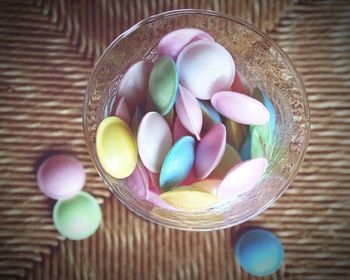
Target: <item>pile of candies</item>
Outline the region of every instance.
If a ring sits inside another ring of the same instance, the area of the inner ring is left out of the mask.
[[[231,54],[210,35],[199,29],[187,28],[176,30],[165,35],[158,44],[158,55],[155,61],[141,60],[130,66],[118,83],[114,108],[109,116],[100,123],[96,135],[96,149],[98,158],[105,171],[113,177],[124,181],[126,187],[139,199],[147,200],[159,207],[182,211],[202,211],[224,201],[232,200],[238,196],[251,190],[261,180],[268,166],[265,152],[272,148],[272,137],[275,126],[275,111],[270,99],[256,87],[251,96],[246,91]]]
[[[55,155],[44,161],[40,166],[37,172],[37,181],[39,189],[48,197],[55,200],[59,200],[55,204],[53,212],[53,219],[56,229],[64,236],[72,240],[82,240],[92,235],[99,227],[101,220],[101,210],[97,201],[93,196],[86,192],[81,191],[85,183],[85,172],[81,163],[73,157],[68,155]]]

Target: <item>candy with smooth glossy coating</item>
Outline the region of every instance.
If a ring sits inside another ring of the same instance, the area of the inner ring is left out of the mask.
[[[142,161],[146,168],[153,172],[160,172],[165,157],[170,149],[172,145],[172,135],[169,127],[167,123],[163,117],[159,113],[155,112],[148,112],[143,118],[139,126],[137,137],[137,142],[139,154]]]
[[[251,150],[250,155],[252,159],[262,157],[265,155],[262,141],[263,141],[258,130],[257,131],[257,126],[253,126],[250,132],[251,134]]]
[[[184,181],[181,182],[182,185],[187,186],[192,184],[198,181],[198,179],[195,175],[194,173],[194,169],[193,166],[189,173],[187,177],[186,177]]]
[[[124,97],[121,97],[118,102],[116,108],[114,115],[117,117],[118,117],[124,121],[125,123],[129,125],[130,123],[130,112],[127,104]]]
[[[282,264],[284,257],[284,251],[283,246],[277,236],[271,232],[264,229],[255,229],[248,230],[241,234],[236,243],[235,248],[235,254],[240,264],[244,270],[256,276],[267,276],[272,274],[278,270]]]
[[[202,112],[199,104],[194,96],[185,88],[179,85],[179,89],[177,98],[175,103],[177,115],[179,119],[185,128],[190,132],[195,135],[198,140],[200,140],[200,133],[202,128],[203,120]]]
[[[148,93],[148,83],[150,74],[152,67],[152,62],[143,60],[141,60],[132,65],[127,71],[124,75],[121,81],[117,95],[117,96],[126,98],[125,100],[129,107],[129,109],[133,109],[136,106],[142,104],[145,100]]]
[[[160,174],[160,186],[162,190],[168,190],[179,185],[188,175],[193,165],[194,161],[194,146],[195,142],[192,136],[183,136],[174,144],[166,156]]]
[[[194,169],[196,177],[201,180],[207,177],[215,168],[221,160],[224,154],[226,142],[226,130],[224,124],[215,124],[205,135],[196,148],[196,152]]]
[[[214,195],[218,194],[217,193],[217,190],[221,182],[221,180],[215,179],[204,179],[206,180],[198,181],[196,182],[191,184],[192,187],[199,188],[205,191]]]
[[[218,188],[217,195],[219,198],[224,199],[233,198],[239,195],[249,191],[254,188],[256,184],[260,181],[268,166],[268,161],[264,158],[257,158],[246,161],[240,163],[233,167],[227,174]]]
[[[240,151],[240,156],[243,161],[245,161],[251,159],[251,149],[252,141],[250,133],[249,135],[247,135],[245,142],[244,142]]]
[[[218,198],[212,194],[198,187],[188,186],[182,186],[167,192],[162,193],[160,196],[161,199],[171,206],[180,210],[188,212],[194,212],[204,210],[219,202]]]
[[[163,56],[155,63],[153,67],[150,75],[149,84],[150,97],[155,108],[156,108],[157,112],[164,116],[168,114],[173,107],[176,99],[178,89],[179,81],[175,63],[171,58],[167,56]]]
[[[132,174],[123,180],[126,186],[135,196],[136,197],[142,199],[147,199],[149,192],[149,181],[148,172],[144,166],[143,165],[141,161],[138,161],[138,162],[134,171]]]
[[[147,201],[151,202],[153,205],[164,209],[171,210],[176,210],[176,209],[168,204],[160,198],[160,194],[152,191],[150,191],[148,196]]]
[[[198,100],[198,102],[201,108],[203,116],[203,128],[206,129],[210,129],[212,126],[213,125],[217,123],[222,123],[221,117],[220,116],[217,112],[212,106],[209,102],[205,101],[201,100],[203,101]]]
[[[67,238],[71,240],[81,240],[87,238],[96,232],[100,224],[102,216],[100,207],[97,201],[93,196],[85,192],[81,192],[70,199],[57,201],[54,207],[53,214],[53,221],[56,228],[60,234]]]
[[[224,120],[224,124],[226,128],[227,134],[227,142],[232,145],[232,146],[238,150],[240,150],[247,136],[247,130],[245,126],[225,117]]]
[[[67,199],[72,197],[79,193],[82,189],[85,183],[85,178],[86,178],[84,169],[81,163],[77,159],[72,156],[68,155],[55,155],[45,160],[40,166],[37,172],[36,178],[39,189],[48,197],[54,199]]]
[[[136,140],[132,132],[129,127],[124,121],[117,117],[112,116],[105,119],[99,124],[96,135],[96,150],[99,161],[101,165],[107,173],[115,178],[120,179],[128,177],[135,169],[137,162],[137,149]]]
[[[222,180],[230,169],[236,165],[241,162],[241,159],[238,152],[229,144],[226,143],[224,154],[221,160],[215,169],[210,173],[209,178],[221,179]]]
[[[191,136],[191,134],[182,124],[178,117],[178,115],[175,119],[173,126],[173,141],[174,143],[179,139],[184,136]]]
[[[159,43],[158,48],[158,55],[161,56],[166,55],[170,57],[176,61],[177,58],[181,50],[187,45],[192,42],[200,40],[205,40],[214,41],[214,39],[207,33],[201,30],[193,28],[182,28],[184,29],[179,29],[171,32],[167,34],[163,37]]]
[[[270,115],[268,110],[262,103],[255,99],[247,95],[229,91],[222,91],[214,94],[211,100],[213,106],[219,113],[228,118],[242,124],[253,125],[261,125],[269,122]]]
[[[191,43],[186,46],[179,54],[177,62],[177,68],[179,72],[179,78],[180,84],[194,94],[194,96],[200,99],[211,99],[214,93],[225,90],[229,90],[234,78],[235,72],[235,65],[232,57],[228,51],[221,45],[215,42],[202,40]]]
[[[160,194],[159,178],[160,174],[149,171],[149,191],[153,192],[157,194]]]

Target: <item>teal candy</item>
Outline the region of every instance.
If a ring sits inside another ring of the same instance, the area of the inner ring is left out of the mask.
[[[270,128],[270,140],[272,140],[272,136],[274,132],[276,123],[276,112],[274,107],[271,101],[267,96],[266,94],[263,94],[263,102],[266,107],[268,110],[270,114],[270,122],[269,120]]]
[[[190,172],[192,168],[194,162],[195,144],[193,137],[189,136],[183,136],[175,143],[168,153],[164,161],[160,174],[160,186],[163,191],[166,191],[179,185],[182,181],[186,179]]]
[[[167,56],[163,56],[155,63],[151,72],[149,82],[149,90],[151,99],[158,113],[164,116],[170,112],[173,107],[175,102],[179,84],[178,75],[176,68],[175,62],[171,58]]]
[[[265,155],[263,145],[261,142],[261,138],[259,133],[257,129],[257,127],[253,127],[252,131],[251,129],[251,134],[250,136],[251,140],[250,155],[251,159],[262,157],[266,156]]]
[[[97,201],[93,196],[88,193],[84,192],[80,192],[79,194],[70,199],[57,201],[54,207],[53,217],[54,224],[59,233],[69,239],[74,240],[81,240],[86,238],[92,235],[98,228],[100,224],[102,216],[100,207]]]
[[[197,100],[198,101],[200,106],[203,113],[203,127],[208,128],[210,128],[211,125],[218,123],[223,123],[219,114],[213,107],[209,102]]]
[[[244,270],[256,276],[267,276],[272,274],[280,268],[284,258],[284,249],[279,239],[272,232],[262,229],[252,229],[241,234],[235,246],[235,255]]]

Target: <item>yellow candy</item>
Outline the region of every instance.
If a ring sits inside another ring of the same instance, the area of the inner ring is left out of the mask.
[[[136,140],[132,132],[128,126],[124,121],[117,117],[112,116],[105,119],[101,122],[97,130],[96,139],[96,147],[97,155],[102,166],[108,174],[116,178],[120,179],[128,177],[135,169],[137,162],[137,149]]]
[[[226,144],[225,151],[223,157],[218,165],[212,172],[209,176],[209,178],[222,179],[224,178],[227,173],[232,167],[241,162],[241,159],[238,153],[233,147],[228,144]]]
[[[197,188],[197,187],[203,190],[214,195],[216,195],[217,191],[217,189],[222,181],[223,180],[211,179],[206,179],[204,180],[195,182],[190,186]]]
[[[184,211],[190,212],[194,212],[204,210],[219,202],[219,199],[215,196],[213,194],[209,193],[198,187],[192,186],[183,186],[164,193],[163,192],[160,196],[161,199],[171,206]]]
[[[247,135],[245,126],[234,121],[229,119],[225,118],[224,123],[226,128],[227,134],[227,142],[237,149],[238,150],[240,150],[244,142]]]

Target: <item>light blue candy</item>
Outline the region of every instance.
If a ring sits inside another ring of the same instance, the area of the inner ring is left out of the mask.
[[[279,239],[274,234],[269,231],[262,229],[253,229],[245,232],[240,236],[235,246],[235,253],[238,260],[243,269],[248,272],[256,276],[265,276],[270,275],[277,271],[280,267],[283,261],[284,257],[284,250],[282,245]]]
[[[209,128],[210,125],[218,123],[223,123],[219,114],[213,107],[210,103],[203,101],[198,100],[198,102],[202,110],[203,114],[203,122],[204,122],[203,126]]]
[[[240,151],[240,156],[242,160],[243,161],[251,159],[251,136],[249,133],[246,138],[244,143],[243,143],[242,147]]]
[[[265,106],[268,110],[270,114],[270,119],[269,123],[270,131],[270,139],[272,139],[273,133],[275,129],[276,121],[276,114],[275,109],[271,101],[267,96],[266,94],[262,94],[263,100],[263,102]]]
[[[195,142],[192,136],[183,136],[174,144],[168,153],[163,163],[160,175],[160,186],[162,190],[168,190],[179,185],[189,174],[194,162]]]

